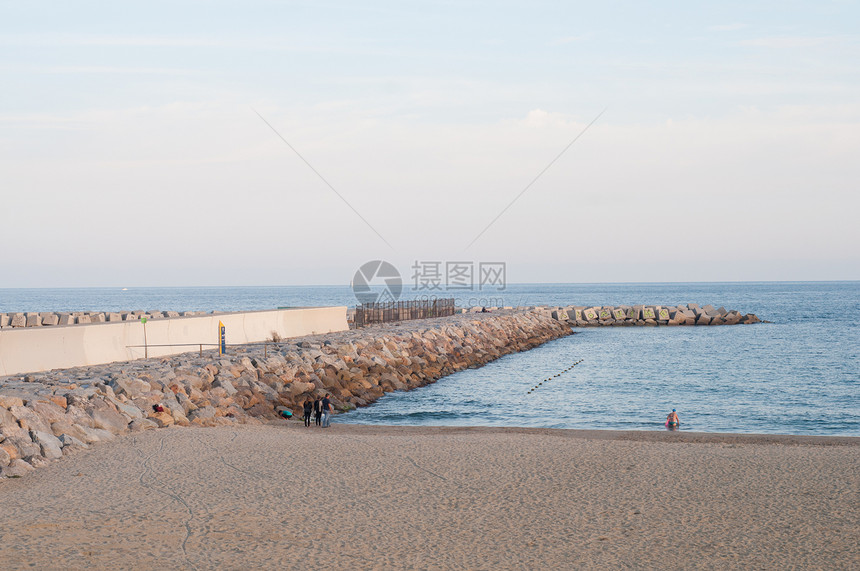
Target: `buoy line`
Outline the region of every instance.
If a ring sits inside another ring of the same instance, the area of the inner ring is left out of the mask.
[[[530,394],[537,390],[540,386],[554,378],[556,378],[567,372],[571,370],[577,365],[584,361],[584,359],[580,359],[558,373],[540,381],[540,382],[528,391],[527,394]]]

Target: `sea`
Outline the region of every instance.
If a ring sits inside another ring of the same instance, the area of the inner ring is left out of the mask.
[[[443,426],[504,426],[620,430],[665,430],[665,416],[675,408],[681,420],[680,430],[704,432],[860,436],[860,282],[633,283],[613,284],[509,284],[501,291],[448,291],[443,297],[454,297],[460,306],[587,305],[646,304],[674,305],[691,302],[753,313],[769,323],[712,327],[639,327],[574,329],[575,334],[528,351],[503,357],[483,367],[455,373],[427,387],[388,394],[370,406],[337,416],[335,422],[382,425]],[[96,310],[100,311],[155,310],[231,311],[295,307],[357,304],[352,289],[342,286],[288,286],[280,287],[213,287],[0,289],[0,312]],[[401,299],[424,298],[422,292],[405,290]]]

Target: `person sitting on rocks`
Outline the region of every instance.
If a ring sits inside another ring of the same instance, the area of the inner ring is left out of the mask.
[[[672,411],[667,417],[666,423],[667,427],[678,427],[680,423],[679,418],[676,412],[676,409],[672,409]]]

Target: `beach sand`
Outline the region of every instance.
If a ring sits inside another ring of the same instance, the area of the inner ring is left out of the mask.
[[[337,424],[326,430],[294,423],[273,426],[162,429],[128,436],[74,454],[22,478],[0,481],[0,564],[1,568],[80,569],[84,568],[223,569],[269,568],[416,569],[758,568],[859,568],[860,556],[860,438],[781,437],[654,432],[611,432],[529,429],[375,427]]]

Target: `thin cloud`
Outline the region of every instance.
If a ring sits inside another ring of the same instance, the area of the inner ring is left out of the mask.
[[[25,47],[60,46],[83,46],[148,47],[228,47],[232,44],[223,41],[204,38],[185,38],[154,36],[124,36],[102,35],[60,34],[12,34],[0,36],[0,45]]]
[[[25,65],[0,65],[0,71],[11,73],[60,74],[100,74],[157,75],[187,76],[193,74],[200,74],[199,70],[179,68],[147,67],[92,66],[47,66]]]
[[[588,35],[579,35],[577,36],[568,36],[560,38],[554,40],[549,43],[551,45],[563,45],[578,42],[584,41],[588,39]]]
[[[714,31],[724,32],[729,31],[735,31],[743,29],[748,27],[748,24],[742,23],[731,23],[733,24],[715,25],[711,26],[707,29]]]
[[[776,49],[788,49],[818,46],[833,42],[834,38],[830,37],[788,36],[775,36],[771,37],[756,38],[740,41],[736,44],[741,46],[760,47]]]

